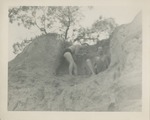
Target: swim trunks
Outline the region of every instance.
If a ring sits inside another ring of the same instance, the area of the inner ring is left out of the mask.
[[[64,54],[67,52],[71,52],[69,53],[73,54],[71,50],[72,49],[67,48],[66,50],[65,48]]]

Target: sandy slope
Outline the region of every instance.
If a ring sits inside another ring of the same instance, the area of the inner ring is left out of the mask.
[[[114,32],[110,39],[111,63],[108,69],[102,72],[95,76],[90,77],[84,76],[72,77],[68,75],[56,76],[54,75],[55,69],[59,63],[59,59],[55,60],[61,55],[55,54],[60,52],[61,46],[57,39],[59,39],[56,35],[42,36],[38,38],[32,43],[19,55],[12,61],[9,64],[8,97],[8,110],[22,111],[26,110],[53,111],[141,111],[142,103],[141,105],[142,93],[141,83],[142,81],[142,72],[141,68],[142,58],[141,54],[142,50],[142,44],[141,13],[139,13],[131,23],[126,25],[119,26]],[[59,49],[55,49],[56,46]]]

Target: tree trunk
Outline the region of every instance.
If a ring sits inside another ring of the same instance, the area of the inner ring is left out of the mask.
[[[68,31],[70,26],[67,26],[67,28],[65,32],[65,41],[67,39]]]
[[[45,28],[43,31],[45,34],[48,34]]]

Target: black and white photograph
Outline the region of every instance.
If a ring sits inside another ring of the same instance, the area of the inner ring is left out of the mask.
[[[0,82],[0,120],[86,120],[149,120],[150,102],[149,84],[150,74],[150,40],[150,9],[148,0],[113,0],[109,1],[103,0],[54,0],[29,0],[1,0],[0,9]]]
[[[9,51],[8,60],[8,99],[7,107],[8,111],[52,111],[101,112],[142,112],[142,8],[121,7],[119,6],[114,7],[86,6],[9,6],[8,11],[8,53]]]

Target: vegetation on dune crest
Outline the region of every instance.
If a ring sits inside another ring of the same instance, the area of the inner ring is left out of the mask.
[[[108,38],[114,30],[115,29],[117,25],[114,19],[112,18],[105,18],[101,16],[96,20],[90,28],[85,28],[80,25],[80,21],[84,19],[84,14],[83,16],[82,9],[86,8],[85,7],[71,6],[63,6],[65,7],[59,6],[21,6],[19,7],[10,7],[8,16],[9,18],[9,22],[13,24],[13,23],[17,23],[19,27],[22,24],[25,28],[30,29],[34,27],[40,30],[42,35],[43,34],[54,33],[54,32],[60,35],[61,39],[65,41],[73,41],[71,42],[77,41],[84,42],[91,41],[91,40],[95,42],[100,40],[101,39],[101,35],[105,33],[105,36]],[[25,43],[23,42],[19,43],[14,43],[13,47],[14,51],[15,55],[16,54],[20,53],[27,44],[23,44]],[[93,8],[87,7],[87,9],[91,10]]]

